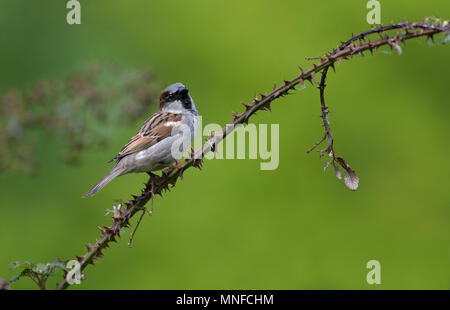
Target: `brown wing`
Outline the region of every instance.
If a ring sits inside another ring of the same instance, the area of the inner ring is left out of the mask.
[[[181,121],[183,115],[164,112],[157,112],[145,122],[136,135],[132,137],[129,141],[116,156],[109,161],[119,160],[125,156],[135,153],[150,147],[160,141],[170,136],[175,123]]]

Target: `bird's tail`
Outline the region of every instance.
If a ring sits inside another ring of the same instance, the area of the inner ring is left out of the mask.
[[[89,196],[89,195],[93,196],[105,186],[115,178],[121,175],[125,170],[126,169],[115,166],[117,167],[114,168],[96,184],[85,194],[84,193],[83,198]]]

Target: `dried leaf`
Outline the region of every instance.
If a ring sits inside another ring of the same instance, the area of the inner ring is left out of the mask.
[[[346,172],[345,176],[344,177],[344,182],[347,187],[351,190],[355,190],[358,188],[359,184],[359,178],[344,159],[340,157],[337,157],[336,160],[342,167]]]
[[[333,166],[335,171],[335,174],[338,179],[342,179],[342,176],[340,171],[337,165],[333,162]]]
[[[326,171],[327,168],[331,165],[332,161],[329,161],[325,163],[324,167],[324,171]]]
[[[393,42],[392,45],[393,49],[397,52],[398,55],[401,55],[402,53],[402,48],[400,46],[397,42]]]
[[[351,170],[347,170],[347,172],[344,177],[344,182],[347,187],[351,190],[355,191],[358,188],[359,184],[359,180],[358,176],[354,173],[354,171],[350,169]]]

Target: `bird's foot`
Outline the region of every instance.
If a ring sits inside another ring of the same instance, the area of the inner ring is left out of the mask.
[[[164,164],[165,167],[171,169],[178,169],[182,168],[183,164],[183,163],[176,160],[174,160],[174,163],[168,164]]]

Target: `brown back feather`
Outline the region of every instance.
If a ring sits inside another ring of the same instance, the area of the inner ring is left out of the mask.
[[[114,158],[109,161],[119,160],[124,157],[131,154],[141,151],[148,148],[152,146],[158,142],[170,136],[174,125],[167,126],[167,122],[177,122],[181,120],[183,115],[165,112],[157,112],[144,123],[136,135],[132,137],[129,141]]]

